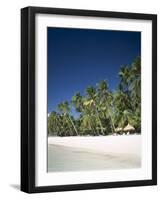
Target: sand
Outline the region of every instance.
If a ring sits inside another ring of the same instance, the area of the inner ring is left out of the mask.
[[[123,135],[119,136],[94,136],[96,137],[88,136],[78,136],[58,137],[48,137],[48,144],[53,145],[59,145],[67,147],[77,148],[81,149],[81,151],[98,153],[102,154],[111,155],[123,155],[135,157],[140,158],[141,156],[141,135]]]

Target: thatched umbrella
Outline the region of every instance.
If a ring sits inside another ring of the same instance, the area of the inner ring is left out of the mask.
[[[128,124],[123,130],[127,132],[134,131],[135,129],[132,125]]]

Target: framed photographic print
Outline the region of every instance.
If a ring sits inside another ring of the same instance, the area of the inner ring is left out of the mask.
[[[144,14],[98,11],[34,7],[28,7],[21,10],[21,190],[29,193],[107,188],[153,185],[157,185],[157,16],[153,14]]]

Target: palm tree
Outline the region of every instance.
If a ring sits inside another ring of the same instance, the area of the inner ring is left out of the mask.
[[[109,116],[111,123],[111,129],[113,133],[115,130],[115,126],[113,116],[113,98],[112,94],[109,90],[109,88],[107,82],[108,81],[103,80],[102,82],[101,80],[97,86],[98,94],[99,101],[101,106],[101,110],[105,111],[106,117],[108,118]]]
[[[141,102],[141,61],[140,57],[137,57],[134,61],[131,66],[131,73],[130,82],[129,89],[131,93],[131,96],[135,102],[136,105],[134,106],[138,106]]]
[[[96,119],[97,117],[95,113],[95,110],[93,106],[93,100],[89,100],[86,98],[84,98],[83,101],[83,112],[82,119],[83,119],[87,122],[88,120],[88,127],[90,131],[91,129],[91,134],[94,135],[98,134],[96,133],[97,131],[97,126],[98,124]]]
[[[76,135],[78,135],[77,129],[76,128],[71,118],[69,112],[70,114],[70,109],[68,101],[65,101],[65,102],[58,104],[58,108],[59,110],[67,120],[68,121],[70,122],[75,131]]]
[[[61,130],[63,126],[61,126],[61,124],[58,113],[57,114],[54,110],[53,113],[52,111],[48,117],[48,133],[51,133],[55,135],[60,135],[62,134],[62,130]]]
[[[125,66],[121,67],[119,74],[120,78],[119,90],[116,92],[115,96],[115,100],[116,118],[122,126],[126,124],[126,123],[130,123],[135,126],[136,130],[140,130],[141,116],[141,60],[138,56],[130,66]]]
[[[115,114],[115,121],[117,125],[117,126],[122,128],[129,123],[131,123],[133,114],[132,113],[131,99],[130,98],[127,94],[119,90],[114,93],[114,106],[115,112],[114,110]]]
[[[72,97],[71,104],[75,107],[76,111],[81,113],[83,110],[83,98],[80,93],[81,92],[78,92]]]
[[[77,119],[77,121],[80,120],[81,124],[81,132],[82,130],[82,129],[87,130],[91,132],[91,134],[94,134],[95,136],[96,132],[95,129],[96,123],[94,123],[95,119],[94,120],[94,115],[91,108],[90,109],[91,104],[89,107],[90,100],[89,102],[86,97],[81,96],[79,92],[78,92],[72,97],[72,101],[71,102],[77,112],[81,113],[81,115],[79,119]]]
[[[90,106],[92,110],[92,108],[93,108],[97,118],[99,124],[100,126],[101,132],[104,136],[105,132],[104,134],[104,129],[100,118],[99,115],[98,109],[99,105],[97,101],[97,97],[96,90],[93,86],[88,86],[86,90],[87,98],[88,98],[87,105],[88,106]]]
[[[122,66],[121,67],[119,73],[120,80],[119,89],[124,92],[127,92],[128,90],[130,77],[131,75],[130,71],[130,67],[128,66],[124,66],[126,65]]]

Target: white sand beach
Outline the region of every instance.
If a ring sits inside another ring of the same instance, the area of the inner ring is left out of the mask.
[[[93,137],[89,136],[61,137],[48,137],[48,172],[57,171],[74,171],[87,170],[124,169],[137,168],[141,167],[141,135],[122,135],[120,136],[97,136]]]
[[[84,136],[58,137],[48,137],[48,144],[59,145],[61,145],[67,147],[78,148],[82,150],[87,151],[98,153],[107,154],[124,154],[140,156],[141,154],[141,135],[123,135],[119,136],[97,136],[93,137],[89,136]]]

